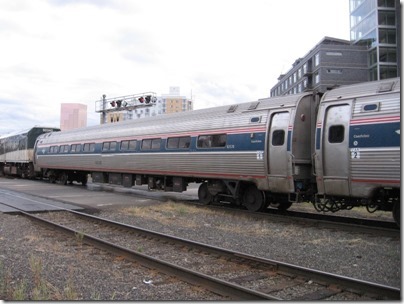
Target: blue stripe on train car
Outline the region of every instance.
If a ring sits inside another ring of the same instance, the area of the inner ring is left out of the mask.
[[[156,153],[185,152],[183,153],[199,151],[200,152],[234,151],[261,151],[265,149],[265,142],[266,132],[258,132],[254,133],[228,134],[226,144],[224,147],[210,148],[197,148],[197,137],[192,137],[190,148],[180,149],[167,149],[166,147],[167,139],[162,139],[160,147],[157,149],[143,150],[140,148],[141,144],[141,140],[138,140],[137,147],[135,151],[123,150],[125,151],[119,149],[120,143],[118,142],[116,150],[102,151],[103,143],[96,143],[94,151],[82,152],[76,152],[50,153],[48,148],[39,148],[38,151],[40,155],[55,155],[84,154],[88,155],[95,154],[101,154],[105,155],[108,154],[131,153]]]
[[[380,123],[376,124],[356,125],[350,127],[349,144],[349,148],[360,148],[383,147],[400,147],[400,122],[395,122],[393,123]]]
[[[320,139],[321,132],[321,128],[317,128],[316,131],[316,150],[319,150],[320,149],[321,137]]]

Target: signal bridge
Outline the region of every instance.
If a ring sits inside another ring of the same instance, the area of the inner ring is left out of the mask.
[[[111,98],[106,98],[105,93],[100,100],[95,101],[95,111],[104,115],[109,112],[113,112],[125,110],[132,110],[138,108],[149,107],[155,105],[157,100],[156,93],[154,92],[147,92],[143,93],[136,94],[123,96]]]

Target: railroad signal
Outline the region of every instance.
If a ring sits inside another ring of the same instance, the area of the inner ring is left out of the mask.
[[[156,104],[157,100],[156,93],[154,92],[145,92],[143,93],[123,96],[112,98],[107,99],[105,93],[101,99],[95,102],[96,112],[102,113],[102,123],[106,123],[106,113],[110,112],[121,111],[129,111],[138,108],[146,107],[151,106]]]
[[[110,102],[110,105],[115,108],[125,107],[129,104],[127,102],[121,99],[119,100],[115,100]]]

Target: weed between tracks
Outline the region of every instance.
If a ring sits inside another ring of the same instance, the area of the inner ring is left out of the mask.
[[[269,223],[264,219],[256,219],[253,223],[250,215],[236,214],[238,215],[231,214],[225,210],[217,210],[203,209],[203,212],[200,207],[170,201],[163,204],[144,206],[125,208],[121,212],[131,216],[154,220],[164,225],[168,225],[177,224],[183,228],[197,228],[202,225],[209,228],[209,227],[227,232],[230,231],[236,233],[243,234],[266,235],[272,231]],[[288,233],[286,230],[281,233]]]
[[[73,283],[72,275],[69,275],[64,286],[63,290],[60,290],[49,282],[43,278],[43,264],[42,259],[31,255],[29,259],[30,272],[23,278],[13,279],[12,274],[10,269],[6,269],[0,261],[0,299],[8,301],[16,301],[31,300],[35,301],[56,300],[77,300],[78,296]]]

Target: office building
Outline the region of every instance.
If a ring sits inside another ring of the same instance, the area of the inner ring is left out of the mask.
[[[276,96],[300,93],[305,91],[312,90],[322,93],[337,86],[397,77],[401,75],[401,5],[399,0],[348,0],[350,5],[350,41],[335,38],[325,37],[305,56],[296,60],[289,71],[278,78],[278,82],[271,90],[270,96]]]
[[[271,90],[270,96],[277,96],[301,93],[305,91],[312,90],[323,93],[327,90],[337,86],[367,81],[367,73],[366,47],[361,45],[352,45],[350,41],[328,37],[324,37],[318,44],[303,57],[298,59],[293,63],[292,68],[285,74],[280,75],[278,79],[279,81]]]
[[[363,45],[367,47],[368,70],[368,81],[380,80],[382,79],[398,77],[401,73],[401,5],[399,0],[350,0],[350,39],[354,45]]]
[[[62,103],[61,105],[60,124],[60,128],[62,131],[74,129],[87,126],[87,105],[75,103]]]

